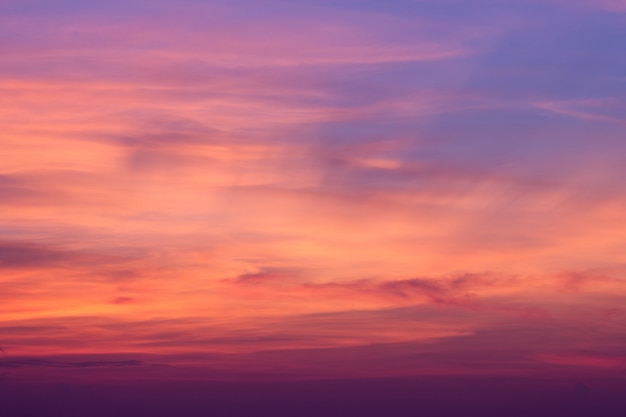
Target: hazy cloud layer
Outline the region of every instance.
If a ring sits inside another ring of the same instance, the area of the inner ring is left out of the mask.
[[[626,59],[619,41],[626,36],[624,1],[332,1],[191,1],[83,2],[0,1],[0,335],[4,358],[0,365],[18,372],[63,372],[83,367],[112,376],[117,372],[180,378],[379,376],[471,372],[521,374],[528,372],[623,372],[626,244],[625,173]],[[59,355],[102,355],[95,358],[59,358]]]

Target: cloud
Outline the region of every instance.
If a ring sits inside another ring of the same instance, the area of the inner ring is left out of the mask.
[[[110,367],[132,367],[145,365],[143,361],[134,360],[118,361],[96,361],[74,362],[64,362],[52,360],[28,358],[29,359],[4,359],[0,360],[0,368],[81,368]]]
[[[118,297],[111,301],[114,304],[118,304],[118,305],[122,304],[126,304],[135,302],[135,299],[130,297]]]
[[[303,271],[291,268],[271,267],[263,267],[257,271],[243,274],[236,278],[236,282],[242,284],[251,285],[262,284],[260,285],[285,284],[291,284],[302,276]]]
[[[36,359],[10,366],[63,369],[119,361],[106,355],[122,352],[181,355],[183,378],[234,375],[370,376],[419,372],[518,372],[554,368],[541,359],[589,345],[598,353],[622,346],[624,288],[619,279],[624,258],[623,136],[622,55],[615,41],[624,35],[614,16],[569,2],[524,1],[495,7],[493,1],[464,2],[293,2],[152,2],[92,4],[62,1],[44,5],[28,2],[0,16],[3,60],[0,64],[0,123],[3,127],[0,175],[0,299],[1,331],[7,351]],[[48,359],[58,353],[102,352],[106,359]]]
[[[456,277],[422,278],[383,281],[377,280],[365,280],[341,283],[304,284],[301,289],[294,292],[327,294],[331,296],[348,300],[362,297],[377,299],[384,303],[394,304],[430,303],[442,306],[506,316],[510,315],[531,320],[544,320],[550,317],[549,311],[542,306],[526,305],[521,305],[506,298],[496,297],[488,293],[508,292],[513,288],[520,290],[523,285],[516,277],[505,277],[492,274],[464,274]]]
[[[70,267],[83,268],[93,263],[106,264],[124,263],[130,259],[127,257],[122,257],[115,255],[92,253],[85,251],[78,251],[59,247],[27,242],[4,241],[0,243],[0,268],[28,268],[51,267]]]
[[[626,126],[623,121],[623,117],[609,115],[607,111],[616,110],[622,110],[623,106],[616,102],[609,100],[572,100],[561,102],[546,102],[534,104],[538,108],[562,115],[585,120],[613,123],[623,126]]]
[[[588,352],[572,353],[549,354],[537,356],[537,360],[547,363],[565,366],[576,366],[601,368],[620,369],[626,368],[626,357],[618,355],[603,355],[598,353]]]
[[[15,174],[0,175],[0,206],[30,206],[42,204],[47,205],[53,204],[71,198],[68,193],[52,185],[44,184],[35,176],[31,176]]]
[[[11,243],[0,243],[0,268],[31,267],[57,264],[73,257],[70,253],[60,251],[50,248],[44,247],[40,247],[36,245]]]
[[[453,304],[456,297],[463,297],[463,293],[479,289],[485,284],[485,278],[479,275],[468,274],[468,276],[450,279],[442,278],[438,279],[418,278],[383,281],[366,280],[338,283],[334,282],[317,284],[313,283],[302,285],[303,289],[344,292],[361,293],[376,297],[396,298],[409,300],[422,297],[434,302],[443,304],[448,303]],[[491,283],[498,282],[492,278]]]

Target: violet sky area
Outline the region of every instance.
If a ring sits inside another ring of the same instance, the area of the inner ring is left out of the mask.
[[[626,416],[626,0],[0,0],[0,417],[461,417]]]

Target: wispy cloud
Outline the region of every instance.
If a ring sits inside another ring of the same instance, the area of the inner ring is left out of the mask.
[[[35,367],[70,368],[81,368],[104,367],[115,367],[138,366],[145,364],[141,361],[99,361],[77,362],[61,362],[42,359],[7,359],[3,360],[0,360],[0,368],[20,368],[29,367],[27,368]]]

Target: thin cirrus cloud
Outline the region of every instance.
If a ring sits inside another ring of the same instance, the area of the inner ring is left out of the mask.
[[[385,6],[319,2],[316,6],[281,2],[200,4],[192,1],[100,5],[58,1],[45,6],[32,2],[3,2],[0,78],[0,120],[3,130],[0,169],[1,346],[8,355],[0,365],[18,372],[42,368],[57,375],[68,369],[87,368],[114,374],[117,367],[147,378],[312,378],[488,372],[493,374],[623,369],[623,342],[615,333],[623,323],[624,218],[623,207],[623,104],[619,74],[625,63],[609,40],[624,32],[612,14],[579,2],[565,14],[561,2],[521,2],[510,9],[481,1],[467,2],[465,18],[455,12],[458,2],[398,2]]]

